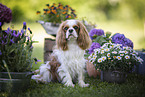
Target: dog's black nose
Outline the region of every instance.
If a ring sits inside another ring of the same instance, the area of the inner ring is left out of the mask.
[[[69,29],[69,33],[72,33],[73,31],[73,29]]]

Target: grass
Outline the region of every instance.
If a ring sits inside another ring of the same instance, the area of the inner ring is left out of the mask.
[[[121,84],[119,84],[103,82],[98,78],[91,78],[86,75],[86,77],[85,82],[90,84],[90,86],[85,88],[81,88],[77,83],[76,86],[74,88],[70,87],[67,87],[60,83],[53,83],[53,82],[46,84],[38,84],[34,81],[32,79],[31,83],[30,88],[27,90],[19,92],[13,93],[7,94],[9,93],[0,93],[0,97],[5,97],[9,96],[14,97],[145,97],[145,75],[129,74],[125,83]]]

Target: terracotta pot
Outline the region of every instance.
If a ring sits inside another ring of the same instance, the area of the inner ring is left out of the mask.
[[[98,75],[100,77],[101,74],[98,68],[97,71],[95,67],[91,62],[87,61],[86,66],[87,72],[90,78],[91,77],[97,78]]]

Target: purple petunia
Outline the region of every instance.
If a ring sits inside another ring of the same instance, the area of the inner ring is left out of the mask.
[[[101,29],[94,29],[96,28],[92,29],[89,34],[89,35],[92,40],[95,39],[95,36],[99,36],[104,35],[104,31]]]
[[[100,48],[102,46],[98,43],[93,42],[90,48],[89,47],[89,52],[88,53],[90,54],[94,52],[94,49]]]
[[[124,34],[116,33],[116,34],[112,36],[112,42],[116,44],[122,44],[124,46],[128,46],[132,48],[133,48],[133,42],[129,39],[124,36]]]

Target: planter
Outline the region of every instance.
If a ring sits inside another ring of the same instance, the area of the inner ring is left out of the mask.
[[[30,72],[10,72],[10,74],[12,78],[13,79],[9,79],[8,72],[0,72],[0,91],[7,91],[16,92],[22,90],[22,91],[28,89],[29,85],[30,87],[30,82],[32,73]]]
[[[126,79],[127,74],[119,71],[101,71],[101,81],[105,81],[113,83],[123,83],[127,80]]]
[[[135,72],[136,70],[137,74],[140,74],[145,75],[145,52],[139,51],[138,52],[140,57],[144,60],[142,64],[138,64],[138,67],[137,65]]]
[[[54,24],[50,22],[38,21],[36,21],[42,25],[46,32],[46,33],[50,34],[54,36],[56,36],[57,32],[58,29],[60,24],[59,23],[55,24]]]

